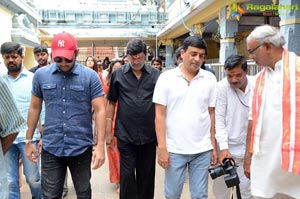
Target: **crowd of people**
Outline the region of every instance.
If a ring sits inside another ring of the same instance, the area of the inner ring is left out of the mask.
[[[68,192],[67,176],[69,171],[72,178],[77,198],[92,199],[91,182],[91,170],[100,168],[108,156],[110,182],[115,184],[120,199],[153,199],[155,187],[155,169],[156,161],[164,170],[164,194],[166,199],[177,199],[181,197],[184,183],[188,177],[191,199],[208,199],[208,187],[209,169],[221,168],[221,171],[213,181],[213,193],[216,199],[242,198],[247,199],[287,199],[300,198],[300,120],[300,58],[295,54],[284,49],[285,39],[278,29],[267,24],[255,28],[247,38],[248,56],[264,69],[255,76],[249,76],[246,56],[237,54],[228,56],[224,64],[225,78],[218,82],[212,70],[204,65],[208,54],[207,45],[203,38],[196,36],[188,36],[176,51],[176,63],[173,68],[164,69],[162,60],[157,57],[152,58],[151,64],[147,64],[147,46],[140,38],[129,41],[126,47],[126,55],[121,59],[99,61],[92,56],[87,57],[84,64],[79,64],[76,60],[79,53],[75,36],[65,32],[55,35],[51,44],[51,60],[49,65],[49,54],[47,48],[42,45],[34,47],[34,56],[38,65],[27,70],[23,64],[24,54],[22,46],[14,42],[6,42],[1,45],[1,53],[8,72],[0,77],[0,127],[1,131],[0,154],[0,198],[20,199],[19,169],[20,161],[23,165],[25,178],[33,198],[37,199],[64,198]],[[229,188],[225,174],[238,178],[238,183]],[[228,164],[233,166],[230,173],[227,169]]]

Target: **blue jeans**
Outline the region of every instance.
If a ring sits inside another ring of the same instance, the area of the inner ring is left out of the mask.
[[[26,143],[22,142],[17,144],[12,144],[9,149],[5,155],[6,166],[7,172],[7,177],[9,185],[9,199],[21,199],[20,195],[19,174],[19,157],[21,157],[23,165],[23,172],[30,189],[32,196],[32,198],[37,199],[41,199],[42,192],[41,187],[41,183],[40,168],[39,163],[35,163],[27,159],[25,149],[25,144]],[[37,148],[38,142],[39,141],[35,141],[34,143]]]
[[[63,188],[67,169],[68,166],[72,177],[73,183],[76,193],[78,199],[91,199],[91,183],[90,185],[91,171],[92,147],[89,147],[85,152],[80,155],[76,156],[58,157],[42,149],[41,160],[42,175],[42,179],[43,199],[62,199]]]
[[[165,170],[165,197],[168,199],[180,199],[186,175],[186,170],[188,167],[189,181],[190,191],[191,195],[191,199],[208,199],[208,169],[210,165],[211,159],[211,151],[207,151],[201,153],[188,155],[180,154],[170,153],[170,163],[169,168]]]

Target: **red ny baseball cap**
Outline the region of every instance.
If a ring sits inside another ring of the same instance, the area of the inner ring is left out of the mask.
[[[77,41],[74,36],[69,33],[65,32],[63,32],[58,34],[57,34],[53,37],[51,46],[52,52],[52,57],[53,59],[57,57],[63,57],[71,60],[74,54],[75,50],[77,50]]]

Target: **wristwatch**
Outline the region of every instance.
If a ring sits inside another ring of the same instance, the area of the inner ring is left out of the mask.
[[[34,141],[25,139],[25,143],[26,145],[32,143]]]

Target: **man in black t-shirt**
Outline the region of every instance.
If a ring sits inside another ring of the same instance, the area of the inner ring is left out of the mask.
[[[39,45],[39,46],[34,47],[34,57],[37,62],[38,62],[38,65],[28,70],[34,73],[40,68],[48,65],[48,60],[49,56],[47,48],[43,45]]]

